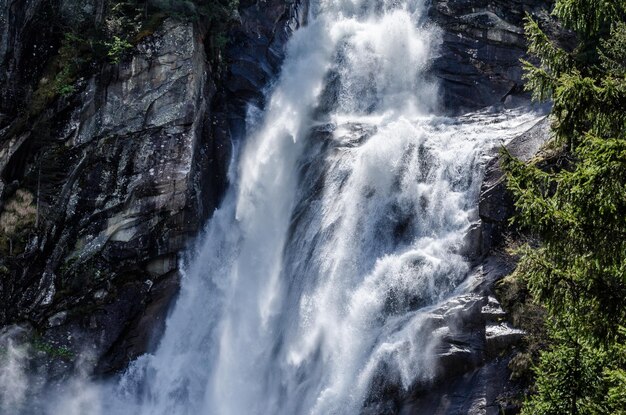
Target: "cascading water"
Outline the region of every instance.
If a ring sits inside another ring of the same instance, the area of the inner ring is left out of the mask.
[[[267,107],[259,118],[250,117],[246,142],[231,172],[231,187],[221,207],[210,221],[185,271],[181,291],[157,352],[137,359],[115,386],[94,386],[88,403],[59,399],[64,408],[84,408],[77,413],[130,414],[357,414],[375,393],[375,385],[382,376],[405,388],[434,374],[432,351],[438,336],[419,331],[427,309],[451,294],[465,278],[469,269],[464,243],[469,227],[477,220],[476,205],[481,176],[481,159],[487,150],[524,130],[537,116],[520,112],[482,113],[453,118],[429,116],[436,105],[437,87],[427,79],[427,69],[437,45],[437,30],[424,20],[425,0],[320,0],[311,6],[310,24],[293,34],[281,75],[269,94]]]

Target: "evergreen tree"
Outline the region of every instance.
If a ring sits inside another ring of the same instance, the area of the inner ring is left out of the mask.
[[[524,415],[589,414],[626,414],[625,332],[619,328],[626,323],[626,0],[557,0],[552,15],[576,36],[576,47],[565,48],[543,31],[537,22],[527,16],[526,32],[534,62],[524,62],[527,84],[536,99],[553,101],[552,118],[556,143],[562,145],[566,155],[559,166],[542,170],[535,165],[526,165],[506,154],[503,162],[519,213],[516,219],[536,236],[541,245],[526,248],[519,268],[536,300],[547,308],[551,345],[542,355],[536,369],[535,394],[530,397],[523,410]]]

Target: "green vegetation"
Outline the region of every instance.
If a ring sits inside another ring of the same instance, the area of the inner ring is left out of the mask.
[[[76,80],[96,64],[106,62],[117,64],[128,57],[134,46],[148,36],[152,35],[166,17],[197,22],[207,28],[209,41],[208,45],[210,58],[216,59],[227,42],[226,31],[236,18],[238,0],[199,0],[191,1],[169,0],[112,0],[109,5],[104,22],[100,27],[77,27],[69,28],[62,25],[58,29],[65,31],[57,54],[51,60],[33,95],[33,100],[30,106],[29,115],[36,115],[46,108],[58,97],[67,97],[74,93]]]
[[[35,351],[43,352],[50,357],[63,359],[68,360],[72,359],[75,355],[71,350],[66,347],[62,346],[56,346],[43,340],[43,339],[36,337],[32,342],[32,346]]]
[[[552,115],[556,144],[563,146],[565,162],[541,169],[535,164],[526,165],[505,153],[503,165],[520,214],[514,219],[540,241],[540,245],[521,248],[522,257],[518,270],[534,299],[546,309],[549,344],[541,353],[535,369],[534,392],[523,407],[523,415],[602,414],[626,414],[626,306],[626,97],[626,2],[622,0],[607,1],[587,0],[557,0],[552,15],[576,35],[576,47],[566,48],[548,36],[536,21],[528,18],[526,28],[532,62],[524,62],[528,87],[537,99],[553,101]]]
[[[104,43],[107,48],[107,57],[109,58],[110,62],[115,64],[119,63],[122,57],[128,50],[132,48],[132,44],[126,40],[122,39],[117,36],[113,36],[112,40]]]
[[[239,0],[116,0],[111,3],[110,12],[106,20],[106,31],[110,39],[118,41],[113,42],[109,40],[107,44],[109,52],[116,56],[115,51],[120,49],[119,45],[129,46],[136,43],[153,32],[165,18],[170,17],[201,23],[207,30],[209,39],[209,47],[212,54],[218,54],[225,44],[227,39],[225,32],[235,19]]]
[[[528,383],[533,379],[532,369],[547,341],[544,323],[545,317],[545,309],[534,302],[523,277],[516,271],[511,275],[498,282],[495,288],[496,294],[503,308],[507,312],[510,321],[514,326],[524,330],[526,335],[519,351],[512,359],[509,365],[512,378]]]
[[[89,47],[83,39],[71,33],[66,33],[62,41],[57,54],[48,64],[44,76],[40,79],[39,84],[33,95],[33,100],[30,107],[30,115],[37,114],[47,107],[57,96],[68,96],[74,93],[75,89],[74,84],[79,74],[91,58]]]

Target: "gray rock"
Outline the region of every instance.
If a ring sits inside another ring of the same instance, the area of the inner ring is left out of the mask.
[[[67,27],[90,27],[102,21],[106,0],[56,0],[52,1],[36,0],[0,0],[0,69],[0,128],[4,127],[27,108],[33,92],[50,58],[55,54],[62,35],[58,29],[59,25]]]
[[[226,49],[226,56],[206,56],[215,52],[201,23],[197,24],[169,19],[133,49],[131,58],[116,65],[105,64],[75,84],[76,94],[58,98],[26,124],[19,124],[17,115],[29,102],[47,61],[56,53],[60,39],[47,33],[46,18],[77,27],[102,21],[105,1],[52,0],[0,0],[0,177],[0,203],[19,188],[26,188],[38,196],[39,225],[22,254],[9,258],[0,258],[0,293],[0,326],[29,319],[42,332],[43,338],[79,353],[87,351],[96,373],[108,373],[122,368],[128,361],[154,347],[179,282],[178,258],[217,206],[227,184],[226,175],[232,144],[245,135],[245,113],[248,103],[263,107],[263,89],[276,74],[284,55],[284,45],[291,32],[304,20],[307,8],[298,3],[275,0],[260,2],[241,1],[240,22],[232,27],[233,44]]]
[[[523,18],[526,12],[534,15],[547,24],[551,21],[545,11],[551,3],[541,0],[433,0],[428,17],[443,29],[441,50],[433,63],[433,74],[440,80],[443,97],[442,107],[449,112],[472,110],[487,106],[503,104],[510,96],[520,97],[524,101],[528,101],[528,96],[523,92],[522,71],[519,59],[526,56],[526,44],[523,31]],[[508,104],[512,105],[512,98],[508,99]]]
[[[487,304],[483,306],[481,312],[485,321],[492,323],[496,323],[502,321],[506,316],[506,314],[495,297],[489,296],[487,299]]]
[[[489,161],[486,167],[484,180],[481,189],[479,203],[479,214],[482,224],[482,250],[484,254],[488,253],[491,249],[502,241],[503,231],[507,228],[509,219],[515,211],[513,200],[506,187],[504,174],[500,166],[500,156],[496,156]],[[550,125],[548,117],[545,117],[534,126],[526,132],[512,140],[505,147],[512,155],[523,161],[529,161],[550,138]]]
[[[506,350],[512,346],[520,342],[524,335],[524,331],[514,328],[508,322],[504,322],[499,324],[491,324],[486,327],[486,353],[490,356],[497,357],[500,352]]]
[[[67,317],[67,311],[60,311],[48,319],[48,327],[56,327],[62,324],[66,321]]]
[[[511,385],[509,380],[510,372],[507,366],[510,358],[508,351],[519,343],[524,333],[503,323],[496,322],[504,313],[491,291],[494,282],[511,271],[511,263],[507,257],[493,256],[488,258],[473,271],[464,288],[471,293],[455,296],[439,305],[431,314],[442,317],[432,319],[439,322],[436,333],[442,333],[435,348],[433,367],[438,368],[436,376],[428,382],[415,384],[408,392],[399,391],[393,399],[399,403],[397,413],[404,415],[421,415],[425,414],[446,415],[498,415],[503,408],[498,399]]]
[[[404,402],[401,409],[398,413],[404,415],[500,415],[503,409],[498,401],[499,394],[506,386],[508,379],[507,359],[497,359],[482,366],[467,372],[461,376],[449,379],[447,382],[438,384],[425,393],[420,393]]]

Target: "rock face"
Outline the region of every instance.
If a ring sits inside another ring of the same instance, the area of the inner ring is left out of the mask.
[[[507,366],[510,357],[506,354],[522,339],[523,332],[508,325],[505,321],[505,314],[491,290],[495,281],[511,272],[513,268],[510,260],[503,256],[491,256],[482,264],[476,268],[467,281],[468,294],[452,297],[432,312],[435,321],[441,321],[439,330],[441,337],[433,357],[439,369],[431,381],[414,387],[400,404],[398,413],[405,415],[420,414],[447,415],[497,415],[506,411],[507,403],[500,401],[501,395],[509,386],[509,374]]]
[[[451,298],[431,312],[434,332],[440,335],[433,358],[439,369],[430,382],[415,386],[412,390],[397,397],[397,413],[404,415],[422,414],[445,415],[493,415],[518,413],[519,407],[508,401],[506,396],[515,394],[516,384],[510,380],[508,365],[515,349],[525,333],[507,324],[506,314],[495,297],[494,290],[495,282],[510,274],[516,266],[515,259],[496,250],[503,242],[503,235],[514,212],[513,200],[506,187],[499,156],[495,156],[487,164],[479,200],[480,227],[482,246],[476,247],[484,256],[470,275],[463,291],[469,293]],[[528,161],[535,156],[550,137],[549,117],[545,117],[526,132],[510,141],[505,147],[512,155],[524,161]]]
[[[431,380],[395,397],[397,408],[393,413],[405,415],[431,414],[438,415],[493,415],[519,413],[519,407],[509,401],[506,396],[515,396],[516,384],[510,380],[508,365],[516,347],[524,336],[524,332],[511,326],[507,321],[506,314],[495,297],[494,290],[495,282],[510,274],[516,266],[515,259],[494,249],[500,247],[510,218],[514,213],[513,199],[506,188],[503,172],[500,167],[500,156],[495,156],[487,164],[480,195],[479,210],[481,221],[478,251],[482,253],[483,258],[470,275],[463,291],[469,293],[451,298],[432,311],[433,331],[440,336],[433,359],[438,370]],[[512,155],[524,161],[531,160],[550,137],[549,117],[545,117],[526,132],[510,141],[505,147]]]
[[[17,266],[3,279],[2,290],[5,299],[4,322],[12,322],[27,319],[49,329],[45,334],[56,337],[56,332],[69,332],[76,340],[99,339],[91,346],[98,350],[108,351],[122,335],[128,323],[146,310],[155,313],[154,299],[174,294],[171,281],[177,279],[177,254],[185,245],[187,236],[197,228],[204,212],[197,198],[197,169],[204,167],[200,150],[212,137],[203,128],[208,106],[215,89],[207,75],[209,70],[201,44],[196,41],[193,25],[167,21],[152,37],[139,45],[131,61],[104,68],[100,74],[84,81],[80,94],[57,103],[57,107],[36,121],[33,128],[23,131],[18,143],[7,150],[2,165],[4,182],[31,189],[38,196],[39,225],[23,253],[11,259]],[[29,180],[38,180],[35,187],[29,186]],[[88,313],[81,312],[86,307],[93,310]]]
[[[39,112],[32,111],[34,92],[44,81],[47,60],[53,59],[60,44],[59,33],[46,32],[45,20],[60,19],[68,25],[100,22],[106,12],[106,2],[99,0],[85,2],[0,0],[1,39],[0,44],[0,129],[0,205],[23,193],[31,195],[29,209],[37,214],[21,221],[0,258],[0,325],[28,322],[29,332],[44,344],[78,354],[88,350],[97,372],[106,373],[118,369],[153,345],[179,283],[179,256],[216,207],[227,184],[226,174],[233,141],[239,140],[244,131],[245,106],[250,102],[262,108],[262,89],[278,71],[288,34],[303,21],[304,8],[279,0],[240,3],[240,23],[232,27],[233,44],[219,63],[207,57],[211,39],[200,25],[169,18],[133,48],[132,57],[117,64],[102,64],[89,77],[78,79],[71,94],[59,94]]]
[[[0,128],[4,127],[28,107],[33,91],[50,59],[56,54],[62,37],[54,23],[61,23],[65,25],[90,26],[101,23],[104,17],[106,0],[57,0],[53,1],[37,0],[0,0],[0,64],[2,69],[0,73]]]
[[[443,106],[446,110],[459,111],[470,110],[503,103],[512,104],[528,97],[523,94],[522,70],[519,59],[525,56],[526,46],[523,28],[523,19],[526,13],[532,14],[545,21],[549,20],[544,9],[549,7],[550,2],[543,0],[433,0],[429,15],[436,24],[443,29],[440,53],[433,66],[434,75],[440,79],[443,93]]]
[[[75,83],[73,93],[60,95],[33,112],[34,93],[44,80],[50,60],[58,53],[63,34],[46,23],[57,18],[67,25],[93,25],[102,22],[107,12],[106,0],[0,0],[0,212],[20,194],[30,194],[21,210],[28,213],[6,246],[0,245],[0,326],[21,323],[20,338],[36,338],[41,352],[61,359],[47,359],[50,374],[58,377],[73,369],[72,357],[87,351],[96,373],[108,373],[124,367],[128,361],[152,347],[179,284],[179,256],[216,207],[227,184],[227,169],[232,147],[244,136],[247,106],[264,108],[264,89],[279,71],[285,43],[294,29],[305,21],[308,1],[240,0],[239,22],[230,29],[230,42],[218,63],[208,58],[211,40],[202,25],[169,19],[135,46],[131,57],[118,64],[102,64]],[[493,257],[477,267],[470,294],[454,297],[432,312],[433,329],[443,336],[435,354],[440,370],[429,384],[417,385],[409,394],[366,409],[372,413],[461,414],[497,414],[496,393],[506,387],[506,358],[499,355],[518,340],[520,333],[502,323],[502,312],[489,289],[495,280],[511,270],[508,260]],[[545,0],[433,0],[429,17],[442,28],[442,45],[432,73],[441,80],[444,108],[459,111],[523,99],[519,58],[525,54],[522,21],[525,12],[539,14]],[[484,253],[498,242],[504,222],[513,211],[496,159],[489,164],[480,202]],[[509,151],[522,158],[533,154],[546,137],[547,120],[510,144]]]
[[[506,314],[494,296],[492,289],[494,282],[513,271],[514,265],[510,258],[503,255],[492,255],[474,269],[459,292],[464,293],[455,295],[430,310],[424,318],[426,323],[414,335],[415,341],[425,345],[421,359],[423,366],[432,368],[423,379],[418,381],[407,390],[402,387],[402,381],[384,372],[379,381],[374,382],[372,393],[362,412],[369,415],[391,414],[412,415],[432,414],[437,415],[498,415],[508,410],[508,403],[502,397],[511,387],[507,365],[510,359],[510,351],[514,349],[523,336],[523,332],[510,326],[506,321]]]
[[[507,227],[507,222],[514,213],[514,207],[512,198],[506,187],[503,171],[500,166],[501,157],[497,156],[489,161],[486,167],[484,180],[481,189],[479,204],[479,214],[481,221],[482,239],[482,252],[487,253],[494,247],[502,242],[503,233]],[[529,130],[511,141],[506,146],[507,151],[513,156],[523,161],[529,161],[550,138],[550,125],[548,117],[545,117]]]

